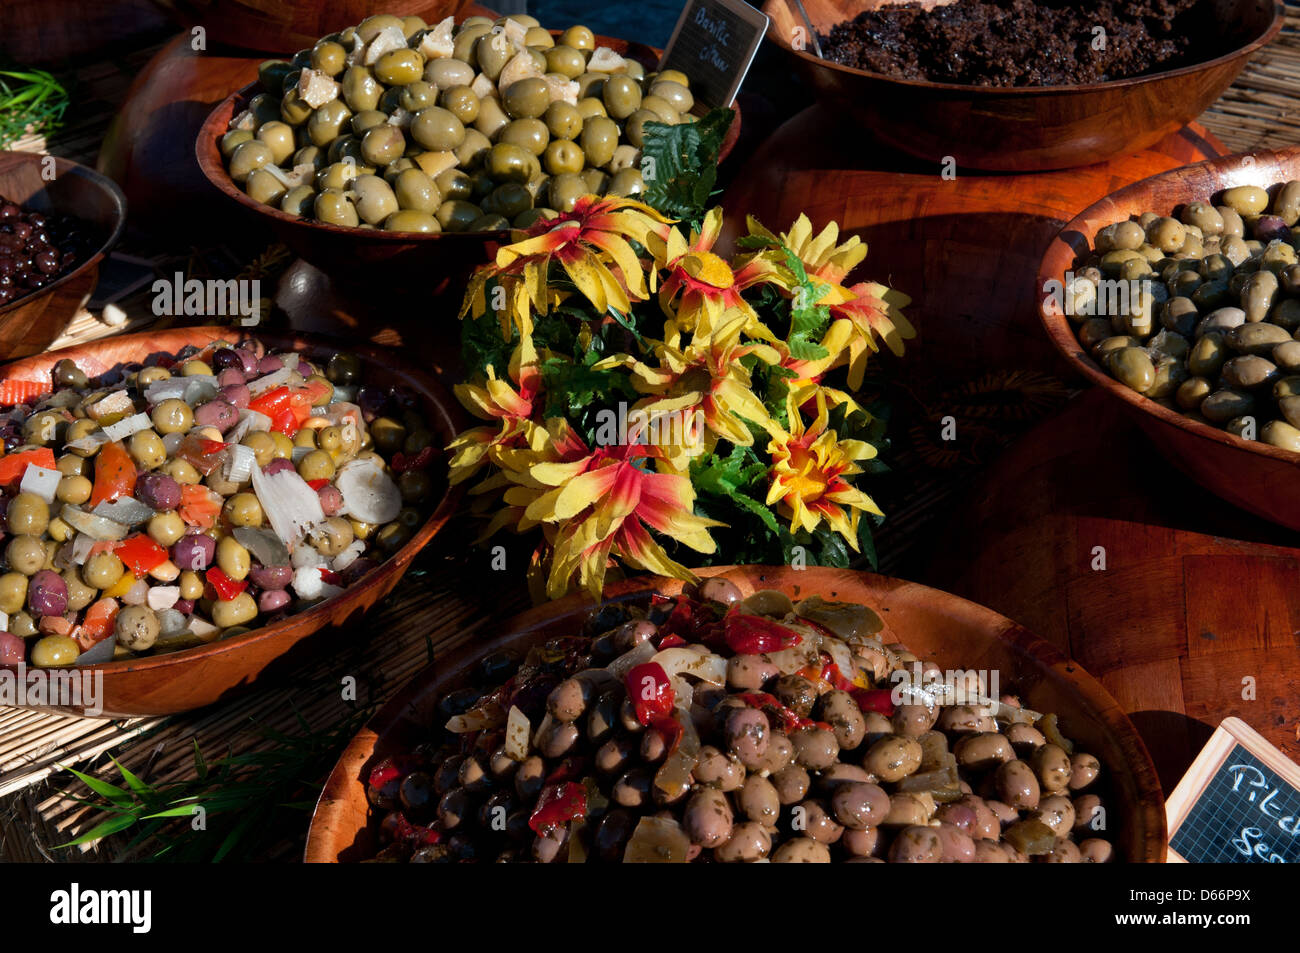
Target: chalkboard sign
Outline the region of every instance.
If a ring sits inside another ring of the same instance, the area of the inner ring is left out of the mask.
[[[659,69],[677,69],[689,78],[696,103],[706,109],[731,105],[755,56],[769,21],[765,14],[740,0],[689,0],[675,27]]]
[[[1220,725],[1167,802],[1171,862],[1218,863],[1300,863],[1300,768],[1239,719],[1229,717]]]

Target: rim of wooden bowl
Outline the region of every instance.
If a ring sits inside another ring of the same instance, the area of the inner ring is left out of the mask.
[[[442,385],[392,352],[360,343],[354,344],[320,335],[208,325],[108,337],[74,347],[50,351],[0,366],[0,380],[10,378],[12,370],[18,372],[16,379],[47,379],[37,369],[51,367],[53,362],[76,351],[84,354],[110,344],[118,345],[128,341],[142,344],[142,357],[154,352],[173,353],[187,345],[201,346],[214,340],[239,341],[253,338],[278,347],[288,347],[299,352],[317,349],[346,349],[365,359],[366,364],[384,366],[400,376],[396,383],[415,386],[434,411],[434,418],[429,421],[435,433],[449,443],[458,430],[459,413]],[[323,629],[338,601],[329,600],[273,623],[255,628],[238,636],[159,655],[77,666],[72,670],[99,671],[110,674],[141,672],[239,651],[254,643],[274,639],[295,626],[325,620],[318,628]],[[463,492],[462,486],[448,486],[433,511],[408,543],[348,587],[371,586],[405,569],[419,552],[433,539],[454,513]],[[23,372],[31,372],[33,376],[23,377]]]
[[[0,318],[11,312],[28,305],[85,273],[87,269],[97,266],[119,239],[125,227],[127,214],[127,200],[121,188],[113,180],[91,168],[68,159],[18,151],[2,151],[0,157],[15,157],[29,164],[39,164],[50,158],[55,160],[56,177],[70,172],[83,177],[103,192],[107,194],[114,209],[114,221],[104,241],[76,268],[60,276],[54,281],[33,293],[29,293],[0,306]],[[59,208],[61,214],[77,215],[76,210]]]
[[[1082,93],[1119,89],[1154,81],[1191,75],[1209,67],[1221,65],[1244,55],[1249,55],[1271,42],[1280,32],[1285,22],[1286,10],[1282,0],[1273,0],[1273,17],[1260,35],[1244,45],[1210,59],[1169,70],[1097,83],[1074,85],[991,87],[908,79],[852,67],[796,49],[776,30],[776,19],[769,14],[769,23],[766,34],[776,46],[812,65],[867,78],[884,81],[910,88],[969,94],[973,98],[1026,97],[1075,92]],[[791,0],[765,0],[761,8],[766,12],[778,6],[792,7]]]
[[[1093,676],[1041,638],[991,609],[941,590],[897,578],[852,570],[815,566],[796,572],[785,566],[737,565],[710,567],[694,570],[702,578],[724,576],[755,589],[772,582],[776,588],[835,598],[839,589],[870,589],[882,598],[905,590],[942,608],[943,615],[989,632],[1042,677],[1067,683],[1112,737],[1125,760],[1146,837],[1139,847],[1142,856],[1127,859],[1133,862],[1164,862],[1168,844],[1163,794],[1153,762],[1142,738],[1119,704]],[[581,592],[527,610],[502,623],[491,640],[464,642],[418,672],[357,732],[335,764],[321,792],[311,820],[304,852],[304,863],[335,863],[338,857],[334,836],[347,824],[362,769],[373,758],[381,741],[409,720],[412,707],[437,685],[453,685],[463,680],[480,658],[562,617],[592,608],[600,603],[632,600],[656,593],[677,594],[687,586],[682,580],[641,575],[608,586],[601,601]],[[789,585],[791,575],[798,577],[798,585]]]
[[[1089,245],[1097,230],[1109,224],[1127,220],[1132,213],[1123,210],[1124,205],[1149,193],[1156,183],[1177,179],[1189,170],[1211,170],[1220,175],[1256,168],[1264,169],[1263,163],[1273,163],[1274,167],[1292,164],[1300,173],[1300,146],[1287,149],[1236,154],[1191,164],[1148,177],[1114,192],[1085,209],[1067,223],[1049,245],[1039,265],[1035,292],[1038,297],[1038,316],[1053,345],[1075,370],[1106,391],[1135,409],[1198,438],[1300,468],[1300,454],[1257,441],[1245,439],[1167,408],[1125,386],[1111,376],[1083,350],[1067,316],[1055,313],[1055,296],[1044,289],[1050,281],[1060,282],[1080,253],[1068,236],[1077,236]],[[1204,200],[1206,195],[1189,196],[1182,201]]]

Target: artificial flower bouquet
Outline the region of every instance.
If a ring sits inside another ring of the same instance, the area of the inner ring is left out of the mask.
[[[730,260],[715,252],[722,225],[722,210],[712,209],[689,231],[649,206],[630,199],[586,196],[570,211],[518,233],[473,275],[462,309],[462,349],[470,380],[456,387],[457,397],[484,424],[461,433],[449,448],[451,482],[473,481],[469,491],[486,522],[483,539],[504,530],[538,535],[529,575],[535,594],[555,598],[580,587],[599,597],[607,573],[619,566],[693,580],[687,565],[736,562],[846,565],[856,552],[872,556],[870,531],[883,513],[858,484],[875,467],[884,422],[856,400],[869,357],[884,345],[897,355],[914,332],[902,312],[909,298],[881,284],[847,278],[868,252],[857,236],[841,243],[835,223],[816,234],[802,214],[785,234],[774,234],[751,218]]]

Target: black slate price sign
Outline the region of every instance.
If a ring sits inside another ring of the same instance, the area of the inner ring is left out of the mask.
[[[689,78],[696,103],[707,108],[730,107],[755,56],[769,21],[765,14],[740,0],[689,0],[679,19],[665,52],[660,69],[677,69]]]
[[[1221,724],[1166,803],[1172,862],[1215,863],[1300,863],[1300,768],[1239,719],[1229,717]]]

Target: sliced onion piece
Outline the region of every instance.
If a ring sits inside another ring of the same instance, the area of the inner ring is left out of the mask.
[[[355,562],[365,552],[365,544],[360,540],[355,540],[333,559],[331,567],[334,571],[339,572],[345,570]]]
[[[123,539],[127,535],[129,527],[113,520],[86,512],[71,504],[65,504],[59,515],[70,527],[96,541],[114,541]]]
[[[686,863],[691,840],[676,820],[651,816],[642,816],[624,851],[623,863]]]
[[[162,610],[171,609],[180,598],[180,586],[154,586],[149,589],[146,598],[146,604],[156,612]]]
[[[226,478],[229,482],[237,485],[243,483],[251,478],[253,468],[256,467],[256,454],[252,447],[233,442],[227,449],[228,454]]]
[[[832,661],[843,677],[852,680],[857,669],[853,659],[852,651],[847,644],[837,638],[822,635],[820,648],[831,656]]]
[[[78,565],[83,565],[89,557],[90,551],[95,544],[96,540],[90,536],[83,533],[79,533],[72,541],[72,560]]]
[[[451,717],[446,724],[446,729],[454,733],[462,733],[500,727],[507,722],[507,714],[496,703],[489,703],[481,707],[474,708],[462,714]]]
[[[76,450],[94,454],[104,443],[109,442],[102,430],[96,430],[85,436],[65,443],[65,450]]]
[[[58,469],[49,469],[32,464],[28,464],[25,469],[20,484],[20,491],[33,493],[42,499],[49,505],[54,503],[58,486],[63,474]]]
[[[248,382],[247,386],[251,395],[257,396],[284,385],[288,383],[293,372],[287,365],[271,373]]]
[[[354,459],[344,464],[335,478],[335,485],[342,495],[343,503],[340,512],[363,522],[381,524],[389,522],[396,518],[402,507],[402,496],[396,484],[374,461],[367,459]]]
[[[531,732],[531,725],[526,715],[516,706],[512,705],[507,716],[503,749],[507,757],[516,762],[522,762],[528,755]]]
[[[641,643],[632,649],[616,658],[606,666],[606,670],[620,682],[624,681],[628,672],[635,666],[648,661],[654,657],[657,649],[647,640]]]
[[[149,416],[143,413],[138,413],[103,427],[103,433],[108,441],[121,441],[152,426],[152,422]]]
[[[671,717],[682,727],[682,735],[675,750],[668,754],[655,776],[654,786],[662,791],[668,801],[674,800],[690,788],[692,781],[692,772],[697,761],[701,745],[697,730],[687,708],[674,707]]]
[[[156,515],[156,511],[152,508],[130,496],[124,496],[112,501],[105,501],[98,504],[92,512],[93,515],[132,527],[142,524]]]
[[[660,665],[668,676],[681,675],[689,675],[711,684],[720,686],[726,683],[727,660],[721,656],[713,654],[701,654],[682,646],[678,646],[659,651],[649,660]]]
[[[252,474],[252,485],[272,528],[291,553],[299,542],[324,521],[325,517],[321,505],[319,496],[296,471],[287,469],[271,474],[259,467],[254,467]]]
[[[290,554],[281,539],[272,531],[259,527],[236,527],[232,534],[237,541],[247,549],[262,566],[273,567],[288,565],[290,561]]]

